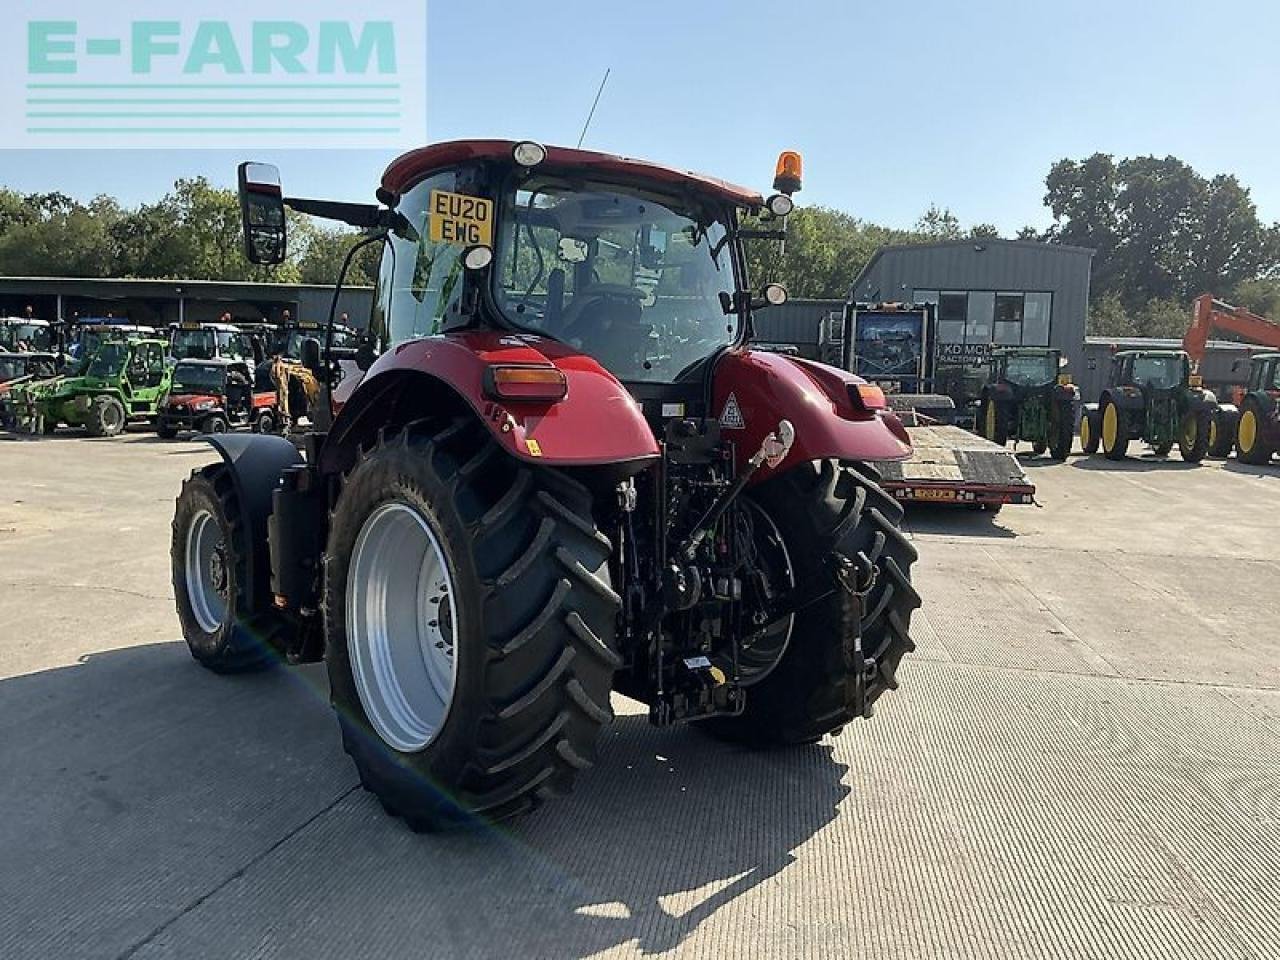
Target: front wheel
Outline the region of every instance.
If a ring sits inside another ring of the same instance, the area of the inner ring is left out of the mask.
[[[612,588],[608,566],[611,542],[595,528],[589,491],[555,470],[524,467],[500,449],[480,424],[460,419],[433,429],[408,430],[372,450],[355,468],[337,502],[326,553],[325,594],[326,655],[333,701],[346,747],[366,788],[417,831],[505,819],[569,789],[578,772],[592,765],[598,729],[611,719],[611,678],[621,661],[615,650],[619,598]]]
[[[1178,446],[1183,460],[1190,463],[1200,463],[1208,452],[1210,445],[1210,436],[1212,420],[1212,414],[1205,412],[1193,412],[1186,415],[1183,419],[1179,433]]]
[[[1234,407],[1220,408],[1213,416],[1210,424],[1208,456],[1217,459],[1225,459],[1229,457],[1235,444],[1239,416]]]
[[[1086,455],[1093,455],[1098,452],[1101,438],[1100,423],[1100,417],[1096,411],[1087,410],[1082,413],[1079,430],[1082,449]]]
[[[171,568],[177,614],[192,658],[216,673],[237,673],[263,669],[275,661],[287,623],[266,603],[254,610],[248,606],[248,552],[251,548],[241,521],[232,473],[223,463],[196,470],[183,485],[177,502],[172,530]]]
[[[910,570],[918,554],[901,530],[902,507],[860,470],[830,460],[798,467],[761,485],[751,496],[782,533],[793,568],[793,581],[800,585],[831,583],[835,590],[795,612],[789,645],[777,667],[757,684],[746,689],[742,715],[702,721],[705,728],[719,736],[752,745],[810,743],[860,717],[871,715],[872,704],[888,690],[896,689],[899,661],[915,647],[909,635],[910,617],[921,601],[910,580]],[[872,572],[859,616],[849,594],[835,585],[831,564],[844,560]],[[861,699],[857,689],[866,684]]]
[[[91,437],[113,437],[119,435],[124,429],[126,422],[126,412],[120,401],[110,395],[100,395],[91,402],[85,423],[86,430]]]
[[[982,402],[977,419],[980,435],[984,438],[1001,446],[1006,446],[1008,439],[1008,429],[1006,418],[1003,414],[997,401],[993,398],[988,398]]]
[[[223,434],[228,433],[229,425],[225,417],[216,414],[207,418],[204,423],[202,433],[214,435]]]
[[[261,434],[271,434],[275,432],[276,426],[275,415],[269,410],[263,410],[256,415],[252,423],[252,431]]]

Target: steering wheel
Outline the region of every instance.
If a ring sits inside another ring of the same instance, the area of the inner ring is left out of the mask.
[[[578,332],[575,328],[581,325],[582,316],[589,306],[596,305],[602,301],[617,300],[639,304],[647,298],[645,292],[628,285],[618,284],[594,283],[577,292],[570,303],[563,312],[561,326],[561,336],[566,340],[572,340]]]

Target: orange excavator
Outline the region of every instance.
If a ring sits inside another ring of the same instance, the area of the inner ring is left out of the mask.
[[[1208,342],[1213,333],[1227,333],[1253,344],[1273,348],[1276,352],[1251,355],[1247,378],[1240,376],[1244,382],[1229,387],[1225,397],[1231,402],[1221,403],[1210,428],[1210,456],[1226,457],[1235,446],[1240,460],[1251,463],[1266,463],[1280,447],[1280,324],[1204,293],[1195,300],[1192,322],[1184,337],[1183,346],[1198,370],[1204,359]]]

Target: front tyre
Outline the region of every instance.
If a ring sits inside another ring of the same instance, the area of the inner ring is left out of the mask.
[[[783,534],[793,565],[794,582],[804,589],[805,585],[830,584],[834,589],[795,613],[789,647],[775,670],[745,692],[745,709],[741,715],[704,721],[705,728],[719,736],[753,745],[799,744],[812,742],[871,712],[873,701],[898,685],[897,670],[902,657],[916,646],[909,636],[910,617],[921,601],[909,578],[917,553],[900,529],[903,508],[860,470],[830,460],[798,467],[759,486],[751,495]],[[834,580],[831,564],[837,554],[876,571],[859,618]],[[863,704],[857,704],[858,667],[862,661],[866,685]]]
[[[593,523],[590,492],[560,473],[523,466],[501,450],[479,423],[460,420],[430,428],[411,428],[369,452],[350,474],[333,513],[325,570],[326,653],[333,700],[345,745],[367,790],[417,831],[499,820],[534,808],[542,799],[568,791],[578,771],[591,766],[597,732],[612,716],[609,697],[619,658],[615,651],[619,598],[612,589],[608,568],[611,545]]]
[[[118,399],[108,395],[99,395],[92,400],[86,418],[85,425],[87,433],[94,437],[113,437],[119,435],[124,429],[126,422],[126,411]]]
[[[1065,461],[1070,455],[1074,439],[1074,404],[1069,401],[1054,404],[1050,418],[1050,436],[1049,451],[1052,459],[1059,462]]]
[[[1091,456],[1097,453],[1099,449],[1101,436],[1100,425],[1100,416],[1095,410],[1085,410],[1082,414],[1080,422],[1079,431],[1082,449],[1085,454]]]
[[[1101,413],[1101,445],[1105,458],[1114,461],[1123,460],[1127,454],[1130,438],[1125,417],[1117,405],[1109,399],[1103,406]]]
[[[1212,414],[1208,412],[1194,412],[1186,414],[1181,424],[1178,441],[1179,450],[1183,460],[1190,463],[1200,463],[1209,452],[1211,437]]]
[[[177,614],[192,657],[216,673],[237,673],[263,669],[275,662],[287,624],[271,606],[251,609],[247,600],[249,543],[243,526],[231,470],[221,463],[193,472],[178,496],[172,528],[171,569]]]

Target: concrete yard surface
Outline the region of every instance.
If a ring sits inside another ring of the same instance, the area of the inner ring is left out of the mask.
[[[617,697],[618,716],[573,795],[501,828],[475,834],[413,835],[363,791],[340,745],[323,665],[228,679],[201,670],[186,653],[172,605],[168,552],[173,502],[185,474],[214,456],[203,443],[158,441],[137,432],[110,442],[67,436],[0,445],[0,958],[572,958],[674,954],[697,958],[1279,958],[1280,946],[1280,468],[1135,458],[1120,465],[1077,455],[1065,464],[1026,460],[1043,507],[1009,507],[997,516],[937,508],[909,514],[924,608],[914,624],[919,648],[872,720],[811,748],[756,753],[716,743],[691,729],[654,730],[638,705]]]

